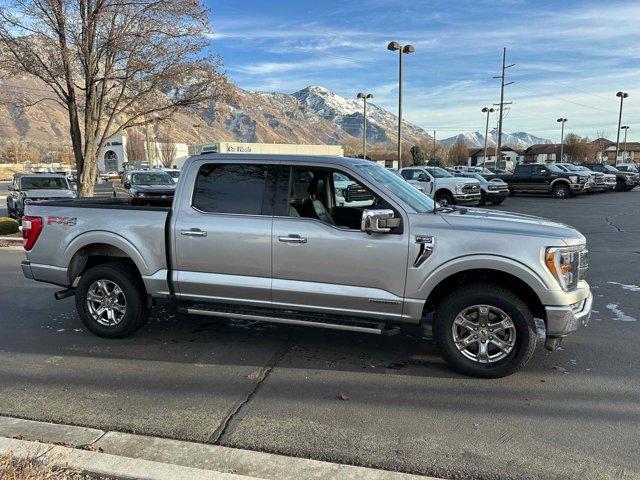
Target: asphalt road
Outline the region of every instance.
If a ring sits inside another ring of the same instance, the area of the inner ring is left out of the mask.
[[[238,322],[225,324],[201,317],[185,317],[155,307],[150,323],[132,338],[105,341],[84,330],[75,315],[73,299],[54,301],[52,294],[57,288],[24,280],[18,265],[24,254],[0,250],[0,414],[170,437],[452,478],[505,479],[541,478],[606,479],[640,478],[640,274],[640,191],[618,194],[611,193],[564,200],[518,196],[507,199],[501,209],[545,216],[573,225],[587,235],[590,253],[589,278],[595,293],[595,311],[589,326],[570,337],[561,350],[550,354],[540,347],[527,367],[511,377],[497,380],[468,379],[447,369],[433,346],[409,334],[390,337]]]

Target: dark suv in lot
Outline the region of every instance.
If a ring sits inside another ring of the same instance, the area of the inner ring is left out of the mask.
[[[615,174],[617,182],[614,191],[621,192],[630,190],[640,183],[640,179],[638,179],[638,175],[631,172],[623,172],[607,164],[602,164],[597,163],[593,164],[586,164],[582,165],[593,171],[612,174]]]
[[[567,198],[581,193],[590,186],[589,181],[589,175],[584,174],[577,172],[567,172],[552,164],[517,164],[512,175],[500,175],[500,178],[509,185],[509,190],[512,194],[521,192],[532,193],[550,193],[558,198]]]

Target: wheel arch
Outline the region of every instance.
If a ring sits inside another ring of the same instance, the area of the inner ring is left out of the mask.
[[[115,259],[128,264],[134,268],[140,276],[147,272],[147,265],[143,257],[133,245],[125,239],[109,232],[90,232],[74,239],[70,244],[65,254],[65,263],[68,267],[67,275],[70,286],[84,272],[93,266],[111,261]]]
[[[520,297],[530,308],[534,317],[545,319],[545,308],[536,290],[545,285],[533,272],[519,271],[511,265],[501,265],[499,269],[495,266],[484,265],[476,265],[460,269],[450,269],[445,273],[441,273],[433,283],[433,287],[429,291],[423,306],[422,318],[428,318],[427,314],[435,310],[442,299],[453,290],[465,284],[484,282],[495,284],[504,287]]]

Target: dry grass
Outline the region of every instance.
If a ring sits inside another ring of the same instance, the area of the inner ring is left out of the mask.
[[[55,459],[49,456],[39,457],[33,456],[23,459],[16,459],[9,455],[0,455],[0,480],[89,480],[95,478],[63,467],[56,467],[55,463]]]

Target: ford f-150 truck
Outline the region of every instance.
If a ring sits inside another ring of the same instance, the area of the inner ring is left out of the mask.
[[[510,213],[440,206],[398,176],[367,160],[338,157],[203,154],[186,160],[172,203],[162,207],[143,198],[80,199],[27,204],[23,233],[27,260],[21,264],[26,278],[59,285],[58,299],[74,295],[79,317],[89,330],[102,337],[123,337],[137,330],[147,319],[153,302],[163,298],[191,314],[382,334],[395,334],[404,325],[422,326],[434,339],[446,362],[462,373],[483,377],[500,377],[517,371],[530,359],[537,344],[535,317],[545,323],[547,349],[555,349],[565,337],[588,321],[593,297],[585,278],[587,259],[585,237],[571,227],[540,218]],[[357,195],[352,206],[349,197],[338,196],[334,182],[344,176],[369,194],[369,204],[363,205],[364,196]]]

